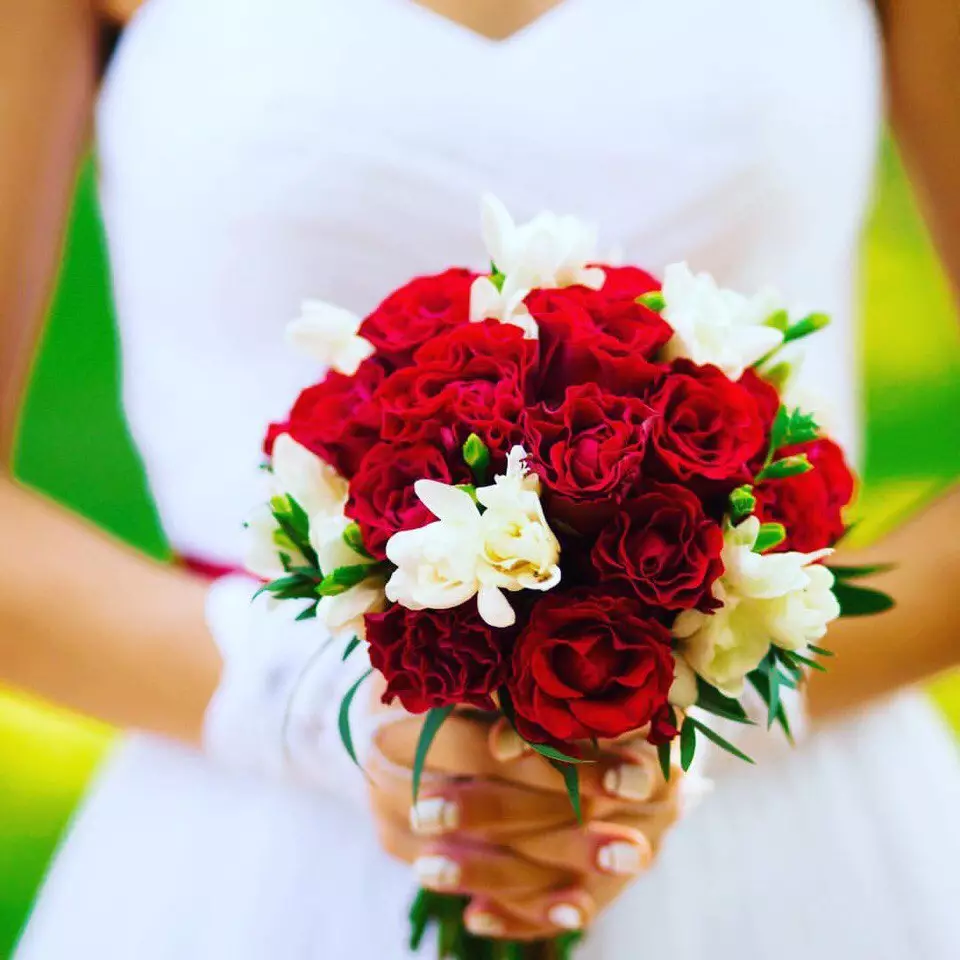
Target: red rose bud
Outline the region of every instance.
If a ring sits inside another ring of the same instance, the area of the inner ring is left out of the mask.
[[[705,612],[720,605],[712,596],[711,587],[723,571],[721,556],[724,539],[720,526],[706,516],[698,498],[686,488],[673,484],[649,483],[627,499],[617,514],[603,529],[592,550],[592,563],[600,581],[606,586],[621,585],[650,607],[672,611],[697,607]]]
[[[552,593],[537,601],[514,649],[509,687],[519,734],[532,742],[566,744],[589,738],[613,738],[649,724],[666,703],[674,672],[670,633],[658,622],[649,618],[638,600],[601,589],[581,588],[568,592]]]
[[[467,704],[484,709],[493,709],[492,693],[504,683],[509,658],[506,653],[513,636],[512,631],[490,628],[479,616],[475,604],[466,604],[453,609],[413,611],[395,604],[384,613],[366,615],[366,636],[369,646],[371,663],[385,678],[387,685],[383,698],[385,704],[397,699],[409,713],[422,713],[431,708]]]

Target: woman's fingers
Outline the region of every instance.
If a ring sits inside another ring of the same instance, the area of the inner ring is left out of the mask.
[[[506,904],[497,899],[480,896],[473,898],[465,913],[465,922],[469,930],[475,934],[494,938],[523,940],[552,938],[561,934],[582,929],[591,923],[597,912],[596,902],[589,892],[579,887],[566,887],[546,894],[524,899],[512,899]]]
[[[438,775],[495,779],[541,791],[564,794],[566,790],[563,779],[553,766],[524,743],[503,719],[493,722],[475,715],[455,714],[444,723],[431,746],[427,759],[427,770]],[[596,762],[581,763],[578,767],[581,795],[586,798],[607,798],[632,803],[647,800],[663,789],[663,779],[653,752],[637,741],[625,741],[603,751]],[[398,771],[410,769],[422,723],[420,718],[404,717],[379,728],[375,736],[375,744],[383,758]]]

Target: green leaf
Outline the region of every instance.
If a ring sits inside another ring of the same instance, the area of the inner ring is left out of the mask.
[[[764,322],[765,325],[784,332],[786,331],[790,324],[788,311],[781,309],[770,315]]]
[[[688,716],[683,723],[680,734],[680,747],[681,767],[684,772],[688,771],[694,758],[696,747],[696,730],[692,718]]]
[[[295,619],[298,622],[304,621],[315,618],[317,614],[317,601],[313,601],[309,606],[299,613]]]
[[[782,479],[809,472],[813,467],[806,455],[802,453],[777,460],[764,467],[758,475],[757,481]]]
[[[506,277],[499,269],[495,263],[491,261],[490,268],[491,268],[490,279],[498,291],[498,292],[502,292],[503,287]]]
[[[870,565],[852,566],[837,565],[839,566],[828,565],[828,568],[834,575],[837,580],[845,580],[858,579],[885,573],[896,569],[897,564],[887,563]]]
[[[351,705],[359,688],[372,673],[374,668],[369,668],[363,674],[351,687],[341,701],[338,719],[338,727],[341,740],[347,752],[354,764],[359,765],[350,727],[349,713]]]
[[[845,617],[864,616],[878,614],[891,609],[894,605],[894,601],[889,595],[877,590],[856,586],[846,582],[836,582],[832,589],[841,609],[841,616]]]
[[[779,523],[762,523],[753,550],[755,553],[763,553],[777,546],[785,540],[786,536],[786,532],[784,526]]]
[[[354,636],[348,643],[342,655],[342,662],[346,661],[354,651],[362,642],[360,636]]]
[[[352,587],[357,585],[369,576],[373,568],[371,564],[359,564],[338,568],[323,578],[320,584],[315,587],[315,594],[321,597],[334,596],[344,593]]]
[[[793,371],[792,365],[786,361],[781,361],[763,372],[762,377],[780,392],[782,392],[790,378]]]
[[[666,306],[666,302],[664,297],[662,291],[650,291],[637,297],[635,302],[640,305],[657,313],[662,313]]]
[[[717,733],[702,723],[702,722],[691,717],[690,720],[695,727],[700,732],[715,744],[734,756],[753,765],[755,761]]]
[[[535,743],[527,741],[533,750],[539,754],[550,760],[566,764],[575,764],[592,763],[597,761],[587,758],[578,758],[570,756],[548,745]]]
[[[785,407],[781,405],[776,414],[771,430],[770,446],[768,460],[770,460],[778,449],[784,445],[784,441],[789,427],[790,419],[788,412]]]
[[[412,788],[413,804],[417,802],[423,770],[429,749],[441,727],[453,711],[454,705],[431,708],[427,713],[418,740],[415,752],[412,774]]]
[[[471,484],[458,484],[455,488],[466,493],[477,503],[476,490],[476,486]]]
[[[813,414],[805,413],[799,408],[795,408],[790,415],[784,442],[786,446],[811,441],[819,435],[820,429]]]
[[[752,726],[753,722],[748,716],[742,704],[737,700],[729,697],[698,676],[697,681],[698,696],[696,704],[699,708],[724,719]]]
[[[771,701],[770,684],[770,672],[761,667],[748,674],[747,679],[757,692],[765,704],[769,707]],[[784,706],[780,701],[775,714],[775,718],[789,741],[793,742],[792,733]],[[783,682],[784,678],[778,673],[779,680]]]
[[[731,493],[729,499],[731,518],[732,523],[736,525],[748,516],[752,514],[756,506],[756,498],[753,493],[751,485],[745,484],[734,489]]]
[[[827,657],[832,657],[835,655],[834,652],[824,648],[810,644],[808,644],[808,648],[813,652],[820,656]]]
[[[767,728],[770,729],[781,713],[782,707],[780,692],[780,686],[781,676],[775,658],[767,671],[767,676],[769,684],[768,716],[767,721]]]
[[[812,313],[788,327],[784,333],[784,343],[795,341],[810,335],[828,326],[830,322],[829,316],[822,313]]]
[[[477,434],[471,433],[463,445],[462,451],[464,460],[471,470],[478,485],[486,484],[490,462],[490,452],[486,445]]]
[[[568,763],[556,760],[551,760],[551,764],[556,768],[563,778],[570,801],[578,823],[583,824],[578,768]]]
[[[659,764],[665,781],[669,783],[671,770],[671,742],[668,741],[657,745],[657,752]]]
[[[343,541],[357,554],[367,559],[372,559],[372,557],[368,552],[363,544],[362,535],[359,525],[355,522],[351,522],[344,530],[342,537]]]
[[[781,659],[785,659],[796,667],[802,665],[820,672],[827,672],[826,668],[821,664],[794,651],[780,648],[775,648]]]

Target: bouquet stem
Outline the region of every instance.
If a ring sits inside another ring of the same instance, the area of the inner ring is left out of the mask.
[[[464,922],[464,912],[469,902],[465,897],[441,894],[421,889],[418,894],[410,911],[411,927],[410,949],[417,950],[428,927],[435,924],[438,935],[438,960],[572,960],[574,947],[580,939],[580,934],[567,934],[552,940],[525,942],[513,942],[477,937],[468,931]]]

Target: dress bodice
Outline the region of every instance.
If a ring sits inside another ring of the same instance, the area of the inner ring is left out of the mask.
[[[853,316],[858,236],[869,191],[879,122],[881,89],[876,26],[868,0],[674,0],[567,0],[506,42],[489,41],[406,0],[150,0],[127,31],[106,79],[97,114],[101,189],[121,331],[126,409],[167,531],[179,550],[227,562],[239,556],[240,520],[260,495],[257,473],[262,430],[318,372],[283,345],[282,330],[304,297],[320,297],[364,313],[403,280],[453,264],[484,266],[478,219],[479,196],[491,189],[521,218],[545,207],[598,222],[604,243],[654,272],[680,258],[745,291],[772,282],[795,308],[825,310],[835,317],[807,368],[833,396],[842,438],[855,442],[857,386]]]

